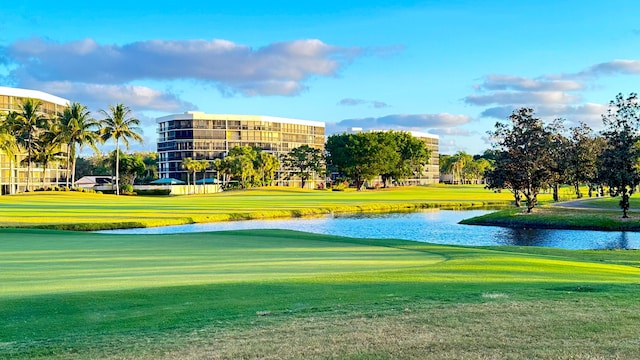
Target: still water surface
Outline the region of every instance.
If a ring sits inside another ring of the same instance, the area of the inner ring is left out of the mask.
[[[148,228],[101,231],[105,233],[136,234],[159,234],[250,229],[286,229],[325,234],[364,238],[389,238],[413,240],[441,244],[479,246],[509,245],[554,247],[568,249],[640,249],[640,232],[613,232],[570,230],[526,229],[511,229],[498,227],[459,225],[460,220],[486,214],[491,210],[441,210],[435,209],[417,212],[401,213],[341,215],[312,218],[237,221]]]

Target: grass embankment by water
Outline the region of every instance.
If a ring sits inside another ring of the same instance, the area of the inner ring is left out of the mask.
[[[511,208],[464,220],[460,223],[471,225],[479,225],[498,226],[516,228],[573,229],[613,231],[640,231],[640,197],[635,196],[630,199],[631,207],[628,218],[622,218],[622,211],[618,206],[619,198],[601,198],[585,199],[577,203],[570,202],[565,206],[558,204],[554,206],[550,203],[533,209],[532,213],[527,213],[525,208]]]
[[[509,194],[497,194],[477,186],[449,186],[435,185],[424,187],[412,187],[360,192],[352,191],[338,192],[306,190],[283,188],[273,188],[184,196],[122,196],[65,192],[31,193],[12,196],[0,196],[0,227],[24,227],[87,231],[119,228],[148,227],[220,221],[309,216],[333,213],[345,213],[387,211],[404,211],[432,207],[451,208],[508,205],[511,200]]]
[[[91,358],[138,359],[233,359],[246,358],[279,359],[343,359],[560,358],[636,358],[640,315],[640,258],[637,251],[572,251],[532,248],[466,248],[393,240],[355,239],[276,230],[199,233],[154,236],[97,234],[45,230],[1,229],[0,264],[3,278],[0,289],[0,358],[30,359],[35,358],[79,359]]]

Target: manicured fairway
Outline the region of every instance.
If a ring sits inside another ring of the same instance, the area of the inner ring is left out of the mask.
[[[638,251],[610,252],[504,248],[467,248],[424,244],[406,241],[353,239],[276,230],[247,231],[153,236],[111,235],[40,230],[0,229],[0,358],[221,358],[353,358],[481,358],[576,357],[625,358],[637,353],[640,306],[640,257]]]
[[[285,217],[343,212],[405,210],[423,207],[446,207],[496,205],[508,205],[512,197],[506,193],[498,194],[484,189],[481,185],[469,186],[435,186],[396,188],[391,190],[334,192],[280,188],[227,192],[215,194],[167,197],[133,196],[122,196],[65,192],[41,192],[10,196],[0,196],[0,227],[14,227],[53,226],[57,228],[76,229],[88,229],[156,226],[203,222],[256,218]]]

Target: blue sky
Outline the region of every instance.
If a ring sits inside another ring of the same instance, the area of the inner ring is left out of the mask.
[[[599,130],[601,115],[617,93],[637,92],[640,78],[640,3],[628,1],[374,1],[320,1],[155,2],[115,1],[86,4],[64,1],[12,1],[0,9],[0,85],[37,89],[86,104],[95,112],[119,101],[131,107],[143,122],[146,142],[140,149],[155,150],[155,117],[192,110],[211,113],[256,114],[324,121],[330,134],[353,126],[372,129],[416,130],[440,135],[442,153],[460,151],[479,153],[490,147],[486,132],[520,106],[533,107],[542,119],[565,118],[569,127],[582,121]]]

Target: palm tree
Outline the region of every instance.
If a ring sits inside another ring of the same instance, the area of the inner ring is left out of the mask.
[[[109,104],[109,111],[99,110],[105,117],[100,123],[101,127],[100,132],[102,141],[106,141],[110,139],[114,139],[116,146],[115,176],[116,186],[116,195],[119,195],[119,148],[120,142],[124,143],[126,148],[129,149],[129,139],[142,143],[143,139],[139,132],[143,131],[137,126],[141,123],[138,119],[131,116],[132,112],[130,108],[122,104],[117,104],[114,106]]]
[[[203,159],[199,160],[199,170],[203,172],[203,179],[202,177],[203,185],[203,191],[205,194],[207,189],[206,186],[206,171],[211,167],[211,163],[207,160],[206,159]]]
[[[9,162],[9,186],[10,188],[9,193],[12,193],[13,185],[13,163],[14,159],[17,154],[18,150],[18,146],[15,137],[7,131],[6,127],[0,125],[0,151],[4,153],[7,157]],[[1,188],[0,190],[0,196],[2,193]],[[0,172],[0,177],[2,175]]]
[[[32,166],[33,154],[33,149],[35,145],[35,138],[38,133],[50,121],[41,110],[42,102],[37,99],[28,98],[23,100],[19,110],[11,113],[7,118],[7,125],[16,138],[18,144],[27,150],[27,157],[28,167],[26,177],[26,190],[29,191],[31,170]]]
[[[216,173],[216,183],[220,184],[219,183],[219,176],[222,171],[224,167],[224,163],[223,162],[220,158],[217,158],[213,160],[211,164],[212,168]]]
[[[63,160],[64,153],[61,149],[62,142],[58,141],[60,140],[59,134],[56,128],[52,126],[48,129],[46,129],[35,139],[33,155],[35,161],[40,163],[42,167],[41,184],[44,187],[45,178],[47,166],[54,161]]]
[[[71,173],[71,184],[75,183],[76,165],[76,151],[82,149],[85,145],[89,145],[98,154],[97,142],[100,138],[100,123],[96,120],[90,117],[90,113],[85,105],[73,101],[70,106],[65,108],[63,112],[58,114],[60,121],[60,135],[67,147],[66,157],[68,169]],[[69,177],[67,173],[67,185],[69,187]]]
[[[194,160],[190,157],[189,157],[182,159],[182,168],[186,170],[187,172],[187,189],[189,189],[190,183],[190,172],[192,171],[193,165]],[[195,178],[194,181],[195,183]]]

